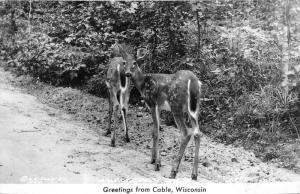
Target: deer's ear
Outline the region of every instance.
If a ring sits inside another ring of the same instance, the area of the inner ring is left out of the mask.
[[[108,89],[110,89],[110,85],[109,82],[105,81],[105,83]]]
[[[137,60],[142,60],[147,56],[148,52],[148,50],[144,48],[141,48],[137,50]]]
[[[111,49],[110,47],[112,57],[119,56],[121,55],[120,47],[118,43],[115,43],[115,44],[111,46]]]

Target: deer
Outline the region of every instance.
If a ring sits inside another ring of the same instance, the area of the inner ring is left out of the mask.
[[[135,63],[134,57],[126,51],[126,45],[122,45],[116,42],[111,48],[112,53],[112,57],[109,62],[108,67],[107,74],[105,82],[108,90],[109,96],[108,101],[109,99],[108,120],[108,126],[105,135],[111,134],[111,141],[110,146],[115,147],[116,138],[116,134],[118,126],[118,108],[120,110],[122,117],[125,134],[125,141],[130,143],[130,139],[128,133],[129,129],[127,123],[127,116],[129,97],[131,89],[130,79],[125,76],[125,67],[129,65],[129,66]],[[114,117],[113,128],[112,130],[111,124],[111,120],[114,113]]]
[[[159,139],[160,117],[160,110],[166,110],[172,112],[172,114],[178,129],[180,129],[182,135],[181,139],[180,150],[174,162],[169,178],[175,179],[185,150],[192,135],[194,138],[195,146],[193,168],[191,176],[192,180],[197,180],[198,172],[198,162],[200,142],[200,133],[198,121],[200,97],[202,84],[196,76],[195,74],[188,70],[182,70],[178,71],[174,74],[144,74],[141,70],[139,66],[144,63],[145,56],[147,55],[147,49],[142,48],[137,50],[137,58],[136,63],[126,67],[125,75],[131,78],[132,82],[139,92],[141,96],[150,110],[154,124],[154,127],[152,131],[153,144],[151,158],[151,164],[154,164],[154,170],[159,172],[161,165],[161,161],[159,149]],[[192,129],[188,128],[185,123],[184,114],[187,113],[191,122]]]

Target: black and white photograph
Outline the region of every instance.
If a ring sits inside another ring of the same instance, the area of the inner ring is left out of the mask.
[[[69,1],[0,0],[0,194],[30,194],[23,189],[33,189],[30,193],[57,193],[54,188],[68,185],[73,193],[90,193],[82,187],[90,184],[99,193],[294,193],[300,193],[300,0],[217,0],[177,1]],[[45,189],[32,191],[40,186]]]

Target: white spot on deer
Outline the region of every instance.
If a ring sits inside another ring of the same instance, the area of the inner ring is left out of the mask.
[[[123,95],[124,97],[128,86],[127,81],[128,83],[128,79],[126,77],[125,80],[126,78],[125,85],[126,86],[122,87],[121,80],[119,80],[119,84],[121,92],[120,97],[120,107],[121,111],[124,106],[124,100],[126,99],[123,99]],[[121,79],[120,76],[121,78],[120,71],[120,64],[118,64],[117,68],[118,76],[119,74],[119,79]]]
[[[155,105],[155,114],[158,126],[159,128],[160,124],[159,113],[159,110],[158,105]],[[159,133],[159,130],[158,131]]]
[[[119,83],[120,83],[121,94],[122,93],[123,93],[127,90],[128,86],[128,79],[129,78],[125,77],[125,86],[123,87],[122,88],[121,79]],[[117,69],[118,67],[118,71],[119,77],[121,77],[120,72],[120,66],[119,63]]]
[[[195,127],[194,130],[193,135],[196,136],[200,136],[201,133],[199,127]]]
[[[124,133],[126,136],[127,132],[126,124],[125,117],[124,113],[121,106],[121,112],[123,123],[124,129]]]
[[[199,88],[199,94],[201,94],[201,89],[202,85],[203,85],[201,81],[198,80]]]
[[[106,81],[105,81],[107,88],[110,89],[110,83]]]
[[[118,74],[120,74],[120,64],[118,64],[117,69]]]
[[[188,107],[188,111],[189,115],[195,119],[197,119],[197,113],[198,109],[194,110],[196,111],[194,112],[189,108],[191,107],[190,100],[190,85],[191,81],[189,78],[187,86],[187,92],[188,96],[187,94]]]
[[[171,108],[169,103],[166,99],[166,101],[164,101],[164,103],[160,106],[161,110],[171,111]]]
[[[125,86],[123,88],[120,83],[121,92],[123,92],[124,93],[127,89],[127,81],[128,83],[127,78],[125,78],[126,82],[125,80]]]

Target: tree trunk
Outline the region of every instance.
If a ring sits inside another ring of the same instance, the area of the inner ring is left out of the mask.
[[[151,47],[151,54],[150,65],[153,69],[150,70],[153,70],[154,69],[156,72],[158,68],[157,65],[156,61],[154,59],[156,58],[156,54],[155,50],[156,52],[157,42],[157,29],[156,24],[153,30],[154,30],[153,40],[153,44],[152,42],[150,49]]]
[[[29,8],[28,21],[28,29],[29,35],[31,32],[31,25],[30,21],[32,8],[32,4],[31,0],[29,0]]]
[[[14,36],[18,29],[17,28],[17,27],[15,19],[15,8],[12,8],[11,13],[10,24],[11,22],[11,28],[10,32],[12,36]]]
[[[290,51],[290,41],[291,37],[290,26],[290,12],[289,14],[290,6],[290,1],[288,0],[286,0],[285,11],[284,9],[285,15],[285,22],[287,29],[286,28],[286,33],[287,41],[285,42],[283,42],[282,53],[282,61],[283,79],[282,86],[284,87],[287,92],[288,90],[288,73],[289,69]]]
[[[198,9],[196,11],[197,27],[198,29],[197,44],[197,56],[200,57],[200,48],[201,44],[200,46],[201,34],[201,29],[199,16]]]
[[[167,16],[166,21],[168,34],[169,44],[169,50],[168,55],[170,56],[168,56],[171,61],[173,61],[174,52],[175,48],[174,50],[174,45],[173,36],[174,36],[172,31],[171,24],[171,18],[170,7],[168,6],[166,6],[167,12]]]

